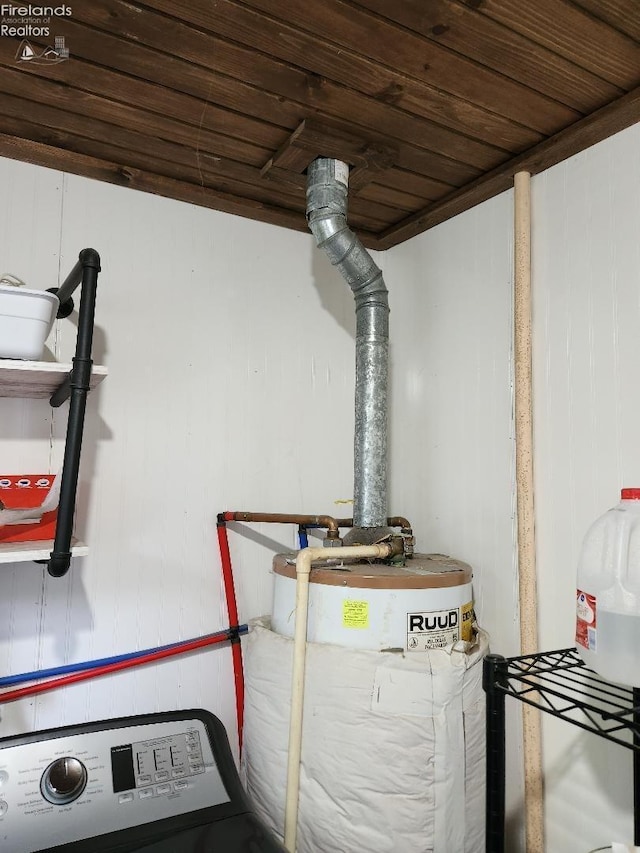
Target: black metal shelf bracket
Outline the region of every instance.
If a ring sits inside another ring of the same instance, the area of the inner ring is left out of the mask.
[[[483,686],[486,696],[486,853],[504,853],[505,787],[505,701],[508,696],[537,708],[544,712],[633,751],[634,819],[634,845],[640,845],[640,689],[611,683],[587,667],[575,648],[559,650],[509,658],[489,654],[483,662]]]
[[[71,294],[81,285],[76,349],[71,372],[62,384],[50,397],[51,407],[57,407],[70,398],[60,495],[54,545],[47,564],[48,573],[54,577],[62,577],[69,570],[71,559],[71,543],[87,395],[89,390],[93,362],[91,357],[93,336],[98,273],[101,271],[99,254],[94,249],[88,248],[81,250],[78,260],[60,288],[49,289],[61,300],[57,318],[68,317],[74,306]]]

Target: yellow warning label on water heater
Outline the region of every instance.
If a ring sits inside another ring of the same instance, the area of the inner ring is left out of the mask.
[[[461,606],[461,626],[460,639],[469,642],[473,641],[473,628],[474,606],[473,602],[470,602]]]
[[[342,602],[342,624],[344,628],[369,629],[369,603],[365,601],[347,599]]]

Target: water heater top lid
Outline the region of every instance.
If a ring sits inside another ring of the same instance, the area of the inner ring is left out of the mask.
[[[468,564],[441,554],[417,554],[403,566],[341,560],[332,555],[332,549],[327,549],[327,561],[315,564],[311,571],[310,583],[356,588],[401,589],[417,589],[451,587],[467,584],[472,581],[472,569]],[[295,553],[276,554],[273,561],[273,570],[275,574],[295,579],[296,574],[295,561]]]

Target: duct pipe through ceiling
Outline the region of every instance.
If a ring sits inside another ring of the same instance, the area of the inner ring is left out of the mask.
[[[356,305],[356,372],[354,462],[354,528],[381,528],[387,524],[387,400],[389,315],[388,292],[381,272],[357,236],[347,225],[348,164],[329,158],[317,158],[307,168],[307,219],[318,246],[323,249],[353,291]]]

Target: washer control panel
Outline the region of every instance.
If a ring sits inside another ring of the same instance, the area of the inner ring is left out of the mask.
[[[0,850],[4,853],[32,853],[136,826],[231,802],[217,766],[204,722],[199,719],[174,719],[67,734],[50,735],[40,741],[34,736],[0,740]]]

